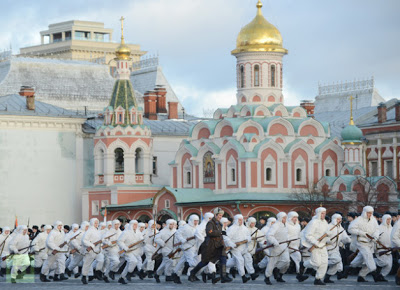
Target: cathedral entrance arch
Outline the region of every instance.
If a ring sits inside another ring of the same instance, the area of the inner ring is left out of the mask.
[[[157,221],[164,223],[169,219],[173,219],[177,221],[178,220],[177,217],[176,213],[168,209],[162,209],[158,214]]]
[[[269,217],[273,217],[276,218],[276,216],[273,212],[267,211],[259,211],[261,212],[257,212],[252,215],[253,216],[255,217],[257,221],[259,221],[261,217],[266,217],[268,219]]]

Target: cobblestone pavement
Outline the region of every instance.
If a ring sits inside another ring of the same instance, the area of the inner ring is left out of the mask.
[[[12,284],[0,277],[0,290],[11,289],[43,289],[50,290],[55,289],[59,290],[70,289],[78,289],[97,290],[106,289],[104,290],[131,288],[147,290],[154,290],[155,288],[168,289],[221,289],[237,290],[250,289],[295,289],[299,290],[304,289],[319,289],[323,288],[330,289],[374,289],[384,290],[388,289],[400,289],[394,282],[394,276],[387,277],[390,283],[374,283],[372,277],[367,277],[370,283],[357,283],[355,276],[350,276],[348,279],[339,281],[335,280],[335,284],[330,284],[326,286],[313,286],[314,277],[312,277],[300,284],[296,279],[294,275],[284,275],[285,283],[277,283],[272,279],[273,286],[265,285],[261,276],[255,281],[250,281],[245,284],[238,277],[231,283],[213,285],[209,282],[205,284],[201,282],[192,283],[187,281],[187,276],[181,277],[182,285],[178,285],[171,282],[166,283],[164,277],[161,277],[161,283],[157,284],[154,279],[146,279],[142,281],[135,277],[126,285],[121,285],[115,280],[108,284],[101,281],[94,280],[87,285],[83,285],[79,279],[69,278],[69,280],[61,282],[42,283],[36,277],[35,282],[32,276],[28,275],[22,280],[18,280],[18,284]]]

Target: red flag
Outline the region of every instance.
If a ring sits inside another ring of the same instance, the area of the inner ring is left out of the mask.
[[[105,206],[104,217],[104,222],[107,222],[107,209]]]
[[[18,220],[16,215],[15,218],[15,230],[18,226]]]

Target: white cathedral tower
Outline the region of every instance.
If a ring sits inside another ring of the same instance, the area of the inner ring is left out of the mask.
[[[283,104],[284,100],[282,92],[283,85],[282,76],[282,57],[289,52],[282,46],[282,38],[279,30],[265,19],[261,11],[262,5],[261,1],[259,0],[257,4],[257,15],[249,24],[242,28],[237,38],[237,44],[232,53],[237,59],[237,100],[238,104],[248,105],[255,104],[263,104],[268,107],[274,104],[280,103]]]

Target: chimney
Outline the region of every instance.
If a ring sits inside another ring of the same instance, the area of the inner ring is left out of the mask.
[[[166,96],[167,92],[165,88],[161,87],[157,87],[154,91],[157,96],[157,113],[167,113],[166,104]]]
[[[309,100],[302,100],[300,104],[300,106],[306,110],[308,118],[309,117],[315,118],[314,117],[314,111],[315,105],[313,101]]]
[[[33,87],[27,86],[21,86],[21,88],[19,94],[21,96],[27,97],[26,98],[26,106],[28,110],[35,110],[35,92]]]
[[[157,104],[156,106],[157,101],[157,97],[154,91],[147,91],[144,95],[143,100],[144,98],[144,117],[148,118],[150,120],[157,120]]]
[[[400,122],[400,100],[398,100],[395,105],[395,118],[396,122]]]
[[[387,108],[385,103],[381,102],[378,106],[377,111],[378,109],[378,123],[383,123],[387,121]]]
[[[178,119],[178,102],[168,102],[168,119]]]

